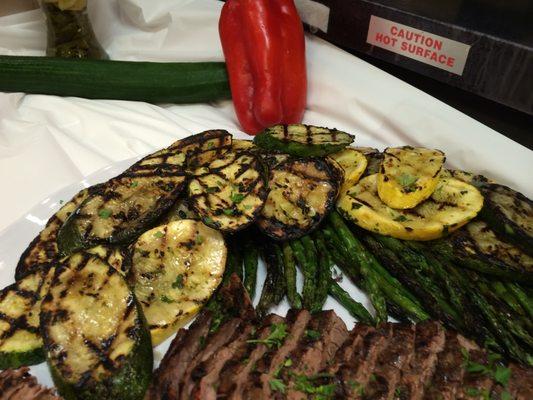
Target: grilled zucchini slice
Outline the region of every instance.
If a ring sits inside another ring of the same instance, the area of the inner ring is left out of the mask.
[[[432,244],[434,251],[464,266],[484,273],[515,281],[533,282],[533,258],[512,244],[501,240],[491,228],[484,221],[476,219],[468,224],[462,229],[447,238]]]
[[[196,177],[189,182],[189,188],[190,202],[194,209],[202,218],[205,224],[219,230],[227,232],[233,232],[241,229],[253,223],[263,207],[267,194],[262,165],[258,157],[251,153],[241,153],[228,152],[220,159],[215,160],[209,164],[207,173]]]
[[[226,261],[227,250],[221,233],[206,226],[202,222],[191,220],[179,220],[150,230],[140,236],[133,246],[130,278],[136,295],[142,306],[150,328],[153,345],[158,344],[191,319],[209,298],[221,281]]]
[[[165,216],[162,221],[162,224],[166,224],[170,222],[185,219],[192,219],[197,220],[201,219],[197,213],[194,210],[190,203],[190,200],[187,198],[180,198],[172,207]]]
[[[285,240],[302,236],[316,227],[333,206],[337,196],[339,177],[335,170],[324,159],[292,159],[282,163],[270,171],[269,182],[270,191],[260,217],[257,222],[260,229],[269,236],[277,240]]]
[[[346,148],[346,149],[328,156],[340,166],[343,172],[342,184],[339,193],[343,193],[357,183],[366,169],[368,162],[364,154],[353,148]]]
[[[387,148],[384,152],[384,158],[380,168],[377,186],[379,195],[382,201],[390,207],[397,209],[404,209],[413,208],[420,203],[431,196],[439,181],[439,175],[443,166],[445,159],[444,153],[438,150],[432,150],[418,147],[405,146],[394,148]]]
[[[40,327],[47,359],[54,382],[59,392],[66,400],[75,399],[91,400],[102,399],[115,399],[142,400],[150,380],[153,366],[152,348],[149,332],[140,307],[122,275],[98,257],[84,252],[78,252],[69,257],[57,267],[48,293],[41,304]]]
[[[81,204],[77,211],[70,216],[60,230],[57,238],[59,249],[63,255],[68,255],[77,250],[92,247],[100,243],[119,244],[130,241],[147,228],[172,206],[184,186],[185,177],[181,171],[169,172],[163,172],[155,168],[151,170],[128,172],[107,182],[95,193]]]
[[[384,153],[383,153],[378,150],[374,148],[366,147],[353,147],[358,151],[364,154],[367,160],[367,167],[362,176],[363,178],[365,177],[379,172],[380,168],[382,162],[384,157]]]
[[[46,295],[54,269],[43,266],[34,269],[15,283],[0,291],[0,369],[14,368],[41,363],[45,358],[42,340],[39,331],[39,315],[42,298]]]
[[[341,196],[337,204],[338,209],[346,218],[350,219],[364,229],[400,239],[413,240],[430,240],[438,238],[461,227],[476,216],[482,207],[483,203],[483,198],[478,190],[473,186],[452,178],[440,180],[437,187],[431,197],[413,209],[397,210],[391,208],[381,201],[377,189],[378,175],[374,174],[360,180],[358,184]]]
[[[354,136],[347,133],[333,129],[301,124],[292,124],[288,125],[276,125],[266,129],[254,138],[254,143],[258,146],[264,149],[269,150],[281,151],[294,156],[305,157],[320,157],[340,151],[354,141]]]
[[[533,255],[533,201],[522,194],[504,185],[494,184],[486,184],[481,187],[481,191],[485,196],[485,205],[481,213],[483,219],[500,235],[507,240],[519,247],[530,255]]]
[[[129,265],[126,261],[128,251],[124,247],[101,245],[99,245],[92,248],[86,250],[87,253],[95,255],[99,257],[112,267],[119,272],[124,276],[128,274],[129,269]]]
[[[462,181],[478,187],[482,186],[487,183],[495,183],[491,180],[482,175],[477,175],[473,173],[461,170],[455,169],[443,169],[441,174],[441,178],[451,177]]]
[[[65,221],[89,195],[89,189],[84,189],[78,193],[69,201],[62,206],[48,221],[44,229],[33,240],[22,254],[15,271],[15,279],[19,279],[26,274],[33,268],[42,264],[53,264],[60,257],[56,240],[58,232]]]
[[[209,130],[198,134],[189,136],[175,142],[167,148],[158,151],[147,156],[132,167],[134,169],[141,169],[154,166],[163,169],[167,167],[173,168],[177,166],[185,168],[195,168],[210,162],[231,148],[232,142],[232,136],[226,130]]]
[[[231,150],[234,152],[247,151],[252,151],[256,149],[256,147],[252,140],[233,139],[232,142]]]

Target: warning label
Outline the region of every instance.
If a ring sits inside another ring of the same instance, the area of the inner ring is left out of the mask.
[[[469,45],[450,39],[378,17],[372,15],[370,21],[367,39],[367,43],[374,45],[439,68],[449,71],[458,75],[462,75],[463,71],[468,55],[470,49]]]

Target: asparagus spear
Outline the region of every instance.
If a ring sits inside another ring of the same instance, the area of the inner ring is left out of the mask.
[[[315,295],[314,304],[312,310],[317,311],[321,310],[327,298],[332,281],[332,272],[331,270],[333,263],[329,256],[327,249],[323,241],[315,234],[314,240],[318,255],[317,276],[317,287],[315,291]]]
[[[296,259],[302,270],[304,278],[302,292],[303,302],[302,300],[303,307],[309,310],[312,308],[315,296],[316,280],[316,262],[312,262],[316,259],[314,245],[310,246],[307,241],[307,249],[304,245],[304,239],[293,240],[290,244]]]
[[[374,325],[375,322],[372,316],[368,311],[361,303],[356,301],[336,282],[332,280],[329,290],[329,294],[334,298],[355,318],[360,322],[370,325]]]
[[[372,325],[376,324],[372,316],[368,311],[361,303],[354,300],[332,277],[331,272],[331,268],[334,263],[332,255],[327,247],[325,237],[322,231],[316,231],[314,235],[317,248],[322,255],[323,253],[327,263],[327,271],[328,275],[327,278],[330,283],[326,286],[328,289],[328,293],[334,298],[355,318],[359,321],[366,324]],[[322,279],[327,279],[324,275]]]
[[[409,282],[408,288],[416,293],[427,309],[430,309],[435,316],[456,328],[463,327],[464,322],[457,312],[447,301],[441,290],[431,277],[432,271],[423,255],[413,251],[397,239],[376,234],[367,238],[368,242],[376,241],[383,246],[373,253],[379,255],[382,260],[386,257],[395,261],[386,264],[390,266],[397,266],[400,271],[396,271],[395,276],[405,283]],[[442,278],[448,280],[447,276]]]
[[[253,239],[248,239],[244,244],[243,256],[245,277],[244,278],[244,286],[248,292],[251,299],[253,299],[255,292],[256,287],[257,275],[258,261],[259,253]]]
[[[297,292],[296,279],[297,274],[296,269],[295,261],[293,252],[290,246],[287,242],[283,242],[282,246],[284,261],[285,282],[287,287],[287,294],[288,300],[292,308],[299,309],[302,307],[302,302],[300,294]]]
[[[267,239],[263,247],[263,257],[265,261],[267,272],[262,292],[256,310],[259,316],[262,317],[268,312],[269,308],[279,303],[285,295],[285,281],[283,267],[282,254],[278,244],[274,243]]]
[[[388,300],[403,308],[415,322],[429,319],[429,315],[425,312],[419,303],[414,300],[414,296],[403,287],[398,280],[392,277],[362,245],[354,236],[348,227],[346,226],[337,212],[333,211],[329,216],[329,220],[333,227],[337,231],[352,255],[360,266],[364,263],[372,273],[376,280],[378,285]]]
[[[514,283],[506,282],[505,285],[508,290],[513,294],[520,303],[525,311],[529,314],[530,318],[533,318],[533,302],[531,298],[527,294],[519,285]]]

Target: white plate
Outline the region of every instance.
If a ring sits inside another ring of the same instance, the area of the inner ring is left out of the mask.
[[[50,217],[60,208],[62,203],[67,201],[82,189],[107,180],[121,173],[139,158],[134,158],[115,163],[92,174],[75,184],[70,185],[45,198],[34,207],[22,218],[18,220],[0,233],[0,287],[4,287],[14,282],[14,271],[21,254],[32,240],[43,228]],[[54,386],[46,364],[43,363],[29,368],[43,385]],[[372,309],[367,297],[346,278],[339,284],[350,292],[355,299],[362,302],[367,308]],[[355,320],[337,302],[330,297],[325,304],[324,309],[334,309],[351,328]],[[155,368],[159,364],[173,337],[173,336],[154,349]],[[264,265],[260,263],[258,273],[258,285],[254,302],[258,301],[265,275]],[[289,307],[286,299],[271,311],[281,315],[285,315]],[[301,276],[299,275],[298,283],[301,287]]]

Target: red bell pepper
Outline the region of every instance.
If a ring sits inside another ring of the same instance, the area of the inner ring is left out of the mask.
[[[293,0],[227,0],[223,7],[219,23],[219,31],[227,67],[232,95],[237,116],[244,131],[253,135],[269,126],[281,123],[287,124],[301,122],[306,103],[307,83],[305,57],[305,45],[303,28]]]

